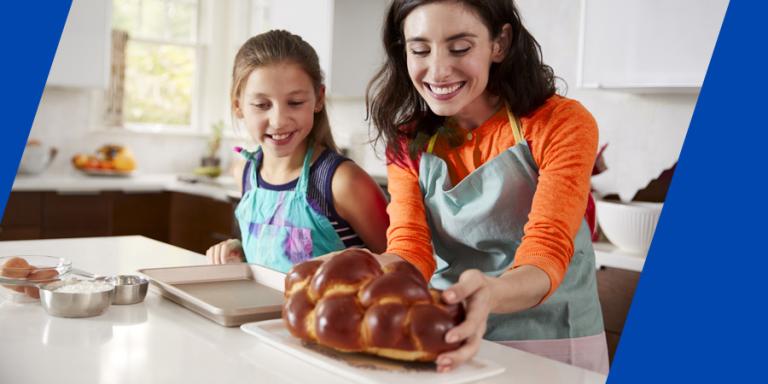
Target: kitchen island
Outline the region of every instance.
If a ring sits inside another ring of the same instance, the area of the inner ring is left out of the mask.
[[[143,303],[124,306],[112,306],[102,315],[90,318],[70,319],[49,316],[38,303],[19,303],[0,298],[0,383],[165,383],[170,382],[215,383],[343,383],[347,381],[329,372],[292,357],[235,328],[222,327],[160,296],[155,290],[151,289]],[[103,275],[130,274],[139,269],[205,264],[205,258],[201,255],[140,236],[81,238],[0,242],[0,255],[53,255],[71,260],[74,267]],[[604,383],[606,376],[491,343],[486,343],[478,356],[507,367],[505,373],[482,381],[488,383]]]

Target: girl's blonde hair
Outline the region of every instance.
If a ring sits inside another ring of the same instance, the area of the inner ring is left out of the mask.
[[[318,57],[314,49],[299,36],[283,30],[272,30],[252,37],[243,44],[236,55],[233,70],[233,79],[230,97],[232,110],[236,109],[237,101],[242,93],[246,80],[254,69],[267,65],[288,62],[297,64],[305,71],[312,81],[315,92],[318,97],[324,80]],[[322,109],[314,114],[314,123],[308,137],[316,143],[334,151],[339,152],[333,138],[325,105]]]

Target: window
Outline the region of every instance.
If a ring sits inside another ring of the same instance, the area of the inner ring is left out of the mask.
[[[124,53],[124,70],[122,106],[122,121],[124,126],[144,130],[192,130],[195,125],[195,102],[198,92],[199,75],[204,71],[201,60],[203,46],[199,42],[199,15],[200,5],[198,0],[113,0],[113,28],[127,32],[128,36]]]
[[[110,126],[141,132],[165,133],[209,134],[214,125],[225,122],[225,134],[231,137],[229,91],[234,56],[243,42],[255,34],[265,31],[269,23],[269,0],[113,0],[113,29],[112,80],[106,101],[106,123]]]

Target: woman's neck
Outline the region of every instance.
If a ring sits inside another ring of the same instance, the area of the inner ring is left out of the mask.
[[[467,130],[472,130],[480,126],[497,112],[501,101],[499,97],[491,95],[486,91],[474,101],[466,106],[458,113],[452,117],[458,126]]]
[[[262,178],[268,183],[278,185],[287,183],[297,178],[301,172],[304,160],[308,147],[306,141],[300,145],[288,156],[278,157],[271,153],[264,151],[261,165],[260,174]]]

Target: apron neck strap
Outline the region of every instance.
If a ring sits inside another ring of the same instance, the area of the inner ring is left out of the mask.
[[[311,162],[313,154],[314,145],[313,140],[309,139],[307,143],[307,150],[303,161],[302,170],[297,183],[295,191],[302,194],[306,194],[308,187],[309,177],[309,173],[311,166]]]
[[[505,102],[505,107],[510,126],[512,129],[516,144],[523,143],[524,141],[524,136],[522,131],[521,126],[517,118],[511,113],[510,109]],[[432,154],[439,133],[436,133],[430,137],[427,147],[427,153]]]
[[[307,150],[303,160],[302,169],[298,180],[295,189],[299,193],[306,194],[308,187],[309,173],[311,166],[311,161],[313,154],[314,145],[312,140],[309,140]],[[247,160],[253,161],[252,169],[256,172],[258,172],[260,165],[260,160],[263,160],[263,153],[261,156],[257,156],[261,149],[260,145],[255,151],[249,151],[241,147],[237,147],[233,149]]]
[[[513,131],[513,135],[515,139],[515,144],[519,144],[524,142],[524,136],[518,119],[514,116],[510,110],[509,106],[505,102],[506,111],[510,126]]]

